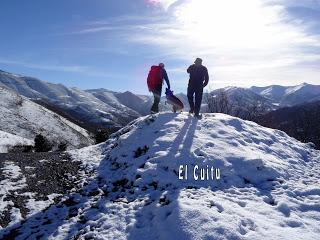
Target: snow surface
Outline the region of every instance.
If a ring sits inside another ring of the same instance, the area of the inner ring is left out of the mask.
[[[11,90],[0,86],[0,130],[28,139],[33,140],[36,134],[42,134],[50,140],[56,142],[56,143],[63,142],[67,143],[69,147],[73,148],[76,147],[84,147],[93,144],[93,141],[86,130],[45,108],[31,101]],[[4,139],[2,137],[1,140],[0,145],[5,144]]]
[[[48,210],[30,217],[21,227],[17,239],[42,237],[52,239],[228,239],[318,239],[320,234],[319,222],[320,218],[320,187],[319,183],[320,165],[320,152],[290,137],[283,132],[262,127],[254,123],[222,114],[205,114],[202,120],[197,120],[185,113],[181,114],[164,113],[140,118],[117,132],[105,143],[70,152],[75,160],[82,161],[87,170],[95,172],[95,177],[87,178],[87,182],[82,189],[70,196],[72,206],[62,205],[51,206]],[[194,180],[191,173],[188,180],[178,180],[179,165],[188,165],[191,170],[194,165],[202,166],[211,165],[221,170],[221,180]]]
[[[9,200],[9,201],[5,199],[8,195],[10,191],[17,191],[20,189],[24,188],[26,185],[26,180],[22,175],[19,167],[15,165],[11,162],[6,162],[4,163],[3,172],[3,180],[0,181],[0,212],[6,211],[9,205],[12,206],[11,213],[11,224],[19,223],[23,219],[20,213],[20,211],[16,206],[15,207],[13,202]],[[2,227],[0,225],[0,231]]]
[[[34,142],[31,140],[15,135],[5,132],[0,130],[0,153],[7,153],[8,149],[11,147],[18,145],[30,145],[28,146],[34,145]]]
[[[61,195],[57,194],[52,194],[47,196],[48,200],[37,200],[34,192],[28,192],[24,191],[24,188],[28,188],[27,178],[22,174],[21,168],[11,161],[4,161],[2,171],[3,176],[1,176],[0,180],[0,214],[4,213],[5,211],[9,211],[10,215],[9,226],[11,225],[18,224],[24,219],[20,211],[22,205],[19,205],[19,201],[18,199],[18,204],[13,202],[10,197],[12,197],[12,193],[15,193],[14,197],[17,199],[21,198],[21,196],[26,199],[27,202],[25,207],[28,212],[27,216],[31,216],[46,208],[54,203],[54,198]],[[0,231],[3,227],[0,224]],[[1,232],[0,237],[1,239]]]

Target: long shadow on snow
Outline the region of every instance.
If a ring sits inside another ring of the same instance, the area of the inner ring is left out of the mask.
[[[97,169],[97,177],[93,179],[85,186],[76,193],[70,194],[64,202],[51,206],[45,210],[29,217],[25,220],[16,224],[8,229],[3,229],[0,233],[4,240],[9,239],[45,239],[49,236],[55,237],[59,233],[58,229],[68,221],[72,222],[65,239],[76,239],[83,235],[100,227],[103,222],[87,221],[93,219],[97,220],[101,217],[101,213],[106,214],[117,215],[117,209],[112,207],[112,203],[118,202],[124,204],[135,201],[140,202],[139,206],[135,213],[135,222],[133,225],[130,218],[119,218],[119,223],[126,225],[125,231],[128,239],[148,239],[151,235],[155,239],[159,238],[161,233],[161,238],[174,238],[172,235],[164,236],[166,233],[165,225],[160,224],[169,217],[178,219],[179,210],[178,199],[181,190],[187,188],[198,188],[189,184],[181,184],[173,185],[169,183],[165,185],[161,186],[157,181],[151,180],[143,186],[134,186],[134,183],[124,174],[130,166],[122,163],[118,164],[117,159],[113,159],[107,154]],[[178,166],[184,163],[184,155],[179,156],[179,152],[186,152],[192,156],[191,148],[197,127],[197,120],[193,118],[189,117],[185,122],[179,133],[169,148],[168,155],[174,161],[176,171],[172,173],[176,176],[176,181],[180,181],[178,178]],[[118,147],[118,140],[121,135],[131,130],[130,126],[118,132],[118,136],[113,141],[108,143],[110,150]],[[110,179],[116,179],[119,174],[123,176],[112,182],[104,178],[106,169],[114,169],[111,173]],[[262,195],[268,195],[272,200],[271,189],[267,187],[261,191],[260,186],[256,186]],[[168,171],[168,169],[159,162],[155,162],[157,168],[152,170],[158,172]],[[136,158],[131,158],[135,161],[141,160],[145,162],[148,158],[153,157],[146,154]],[[183,229],[173,229],[178,235],[175,237],[187,239],[183,234]],[[139,177],[142,169],[137,168],[135,178]],[[150,120],[150,125],[157,120],[150,117],[145,120]],[[232,185],[224,184],[224,188],[232,187]],[[155,216],[155,212],[159,212],[159,216]],[[156,232],[150,232],[155,229],[159,230]],[[177,115],[172,114],[172,119]],[[150,145],[149,141],[146,145]],[[154,223],[158,225],[153,226]]]
[[[162,239],[169,239],[176,238],[162,224],[166,221],[169,216],[173,217],[179,211],[173,211],[173,208],[177,210],[179,207],[177,201],[181,188],[168,184],[164,187],[159,187],[155,188],[152,196],[147,195],[139,197],[148,198],[147,204],[139,208],[135,215],[136,223],[128,232],[128,239],[136,240],[149,239],[151,235],[153,239],[159,239],[161,234]],[[179,133],[170,146],[168,153],[168,158],[175,162],[176,167],[175,168],[176,181],[180,181],[177,174],[179,165],[185,165],[184,156],[179,154],[187,150],[188,150],[191,155],[191,148],[197,126],[197,118],[189,117],[185,122]],[[187,239],[187,235],[184,235],[182,231],[175,229],[175,233],[179,233],[179,238]],[[159,217],[154,221],[157,226],[152,226],[154,217]],[[159,212],[159,216],[154,216],[155,209]],[[163,169],[159,169],[159,164],[157,164],[157,171],[163,171]],[[153,231],[157,228],[157,232]]]
[[[150,195],[140,195],[139,197],[143,198],[147,197],[148,199],[145,205],[139,208],[135,215],[136,224],[127,231],[128,239],[133,240],[154,239],[188,239],[191,237],[186,234],[185,223],[177,224],[173,221],[179,221],[180,217],[179,204],[178,200],[182,189],[199,189],[202,184],[198,184],[193,181],[183,180],[178,180],[178,173],[179,165],[183,165],[186,164],[185,158],[194,159],[193,163],[189,163],[188,168],[192,168],[197,164],[201,165],[201,158],[200,161],[195,157],[195,149],[191,149],[194,139],[198,137],[196,134],[198,120],[190,116],[185,122],[179,133],[172,143],[168,151],[168,158],[175,162],[176,177],[175,181],[182,181],[181,184],[170,185],[166,185],[165,188],[159,186],[155,188],[156,194]],[[263,183],[253,183],[239,175],[244,187],[249,185],[254,187],[257,191],[259,195],[268,196],[265,198],[270,200],[269,204],[273,204],[274,200],[271,194],[272,186],[272,179]],[[207,183],[202,185],[213,191],[234,187],[234,184],[229,182],[225,179],[221,179],[222,183],[208,181]],[[163,170],[160,161],[157,164],[157,170],[159,173]],[[276,178],[277,172],[272,169],[267,170]],[[232,168],[236,172],[238,171],[237,164],[232,164]],[[213,164],[217,163],[216,159],[209,159],[214,160]],[[238,131],[243,129],[237,126]],[[182,154],[183,152],[187,154],[187,156]],[[169,225],[173,222],[173,226]],[[176,229],[178,225],[180,229]]]

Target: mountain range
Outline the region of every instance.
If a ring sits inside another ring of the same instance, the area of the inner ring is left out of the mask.
[[[240,106],[244,106],[259,102],[261,104],[269,111],[278,109],[284,107],[288,107],[295,106],[301,104],[313,102],[320,100],[320,85],[315,85],[304,83],[294,86],[288,86],[272,85],[263,87],[259,87],[255,86],[248,88],[235,87],[233,86],[217,89],[211,92],[213,94],[217,94],[222,91],[226,93],[230,101]]]
[[[14,90],[21,95],[33,100],[40,100],[54,105],[64,110],[82,120],[90,123],[107,127],[113,126],[118,127],[122,126],[141,115],[139,113],[127,107],[117,100],[115,92],[104,90],[103,94],[97,97],[89,91],[82,90],[78,88],[68,88],[61,84],[54,84],[34,78],[21,76],[1,71],[0,74],[0,84],[4,85],[8,88]]]
[[[250,90],[268,99],[274,103],[282,107],[286,107],[291,106],[302,104],[308,102],[312,102],[320,100],[320,85],[314,85],[306,83],[301,84],[296,86],[287,86],[273,85],[265,87],[258,87],[254,86],[250,88]]]
[[[39,103],[46,107],[51,106],[51,110],[56,110],[66,116],[69,116],[69,120],[76,119],[76,123],[87,129],[106,128],[113,128],[118,129],[134,119],[148,114],[153,100],[150,95],[141,95],[135,94],[129,91],[123,92],[117,92],[108,90],[103,88],[84,90],[73,87],[69,88],[61,84],[56,84],[33,78],[10,73],[4,71],[0,71],[0,84],[16,92],[21,95]],[[239,106],[241,111],[246,111],[247,106],[250,106],[258,102],[261,106],[262,104],[267,111],[275,110],[284,107],[293,106],[308,102],[320,100],[320,85],[313,85],[304,83],[296,86],[286,86],[274,85],[263,87],[258,87],[254,86],[249,88],[229,87],[214,90],[210,93],[215,94],[223,91],[227,94],[230,100],[234,102]],[[188,102],[186,94],[178,92],[177,96],[182,100],[185,105],[185,110],[188,110]],[[161,112],[170,110],[170,106],[165,104],[165,97],[162,97],[160,108]],[[205,95],[209,93],[205,93],[203,104],[204,106],[203,110],[206,111]]]

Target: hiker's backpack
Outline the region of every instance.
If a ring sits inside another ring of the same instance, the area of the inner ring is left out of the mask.
[[[158,86],[162,84],[162,68],[159,66],[152,66],[150,70],[148,75],[147,82],[148,88],[150,92],[154,91]]]

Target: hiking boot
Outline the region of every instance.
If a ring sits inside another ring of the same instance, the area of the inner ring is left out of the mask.
[[[195,112],[193,110],[189,110],[189,114],[193,114]]]
[[[194,117],[200,120],[201,118],[202,120],[202,115],[200,114],[194,114]]]

